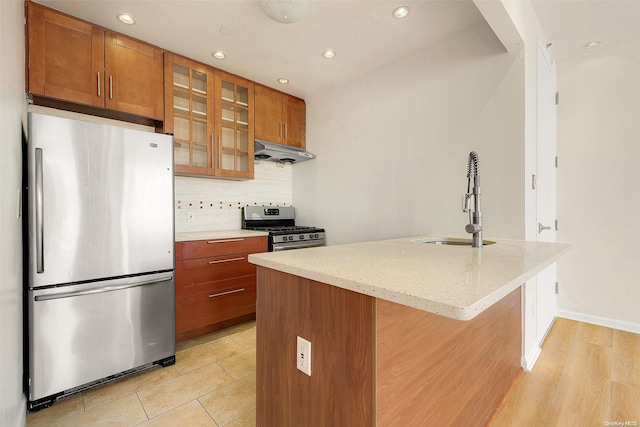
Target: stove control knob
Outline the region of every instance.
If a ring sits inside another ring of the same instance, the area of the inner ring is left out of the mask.
[[[316,238],[319,238],[319,234],[315,234],[314,237],[314,238],[318,239]]]
[[[302,234],[299,235],[299,240],[304,240],[304,235]]]
[[[288,239],[290,241],[294,240],[293,239],[293,236],[289,236]]]

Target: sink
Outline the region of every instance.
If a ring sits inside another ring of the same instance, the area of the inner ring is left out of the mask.
[[[412,242],[425,243],[439,245],[467,246],[472,246],[472,239],[459,238],[445,237],[443,238],[436,237],[432,238],[429,238],[413,240]],[[483,240],[483,245],[490,245],[495,243],[495,241],[487,240]]]

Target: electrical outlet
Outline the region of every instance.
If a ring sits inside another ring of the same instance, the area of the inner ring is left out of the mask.
[[[193,223],[195,220],[195,212],[191,211],[188,211],[187,218],[187,222],[189,223]]]
[[[301,371],[311,377],[311,342],[310,342],[299,336],[297,336],[297,348],[296,357],[297,369]]]

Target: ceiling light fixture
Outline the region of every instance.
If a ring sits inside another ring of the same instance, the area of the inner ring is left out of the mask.
[[[212,53],[212,56],[217,59],[222,60],[226,58],[226,54],[224,52],[220,51],[216,51]]]
[[[583,44],[583,48],[587,49],[591,49],[599,46],[602,42],[598,41],[592,41],[588,43],[584,45]]]
[[[127,14],[120,14],[116,16],[121,22],[128,25],[132,25],[135,24],[136,20],[135,22],[134,18]]]
[[[336,55],[335,51],[328,49],[323,52],[322,55],[324,58],[331,59],[335,57]]]
[[[400,6],[393,10],[392,15],[394,18],[399,19],[405,18],[409,14],[410,10],[410,8],[406,6]]]
[[[278,81],[280,84],[288,84],[289,82],[290,81],[286,78],[279,78]]]
[[[309,11],[309,0],[261,0],[261,7],[265,14],[275,21],[282,23],[291,23],[296,22],[303,18]]]

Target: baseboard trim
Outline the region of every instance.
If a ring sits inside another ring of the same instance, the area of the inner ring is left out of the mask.
[[[559,309],[557,312],[558,317],[560,317],[572,320],[579,321],[596,325],[620,330],[633,333],[640,334],[640,324],[636,323],[622,321],[614,319],[600,317],[586,314],[568,311]]]
[[[539,345],[535,345],[535,346],[528,354],[523,357],[521,361],[521,365],[525,372],[531,372],[541,353],[541,348]]]

